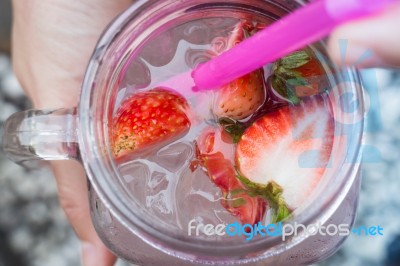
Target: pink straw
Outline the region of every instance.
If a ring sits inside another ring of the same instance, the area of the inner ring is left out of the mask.
[[[335,27],[343,23],[363,17],[372,15],[386,8],[397,0],[319,0],[311,3],[297,10],[237,45],[228,51],[197,67],[192,73],[196,90],[200,90],[215,89],[280,58],[289,54],[327,36]]]

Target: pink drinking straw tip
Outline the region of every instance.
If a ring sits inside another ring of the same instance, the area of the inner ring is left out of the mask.
[[[327,36],[336,26],[349,21],[367,16],[374,15],[399,0],[316,0],[309,4],[298,9],[250,37],[229,50],[194,69],[191,74],[197,91],[216,89],[261,67],[304,47]]]

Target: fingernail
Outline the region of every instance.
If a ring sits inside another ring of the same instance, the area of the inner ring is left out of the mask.
[[[375,53],[370,49],[362,45],[352,43],[347,46],[345,51],[343,51],[341,63],[346,66],[350,66],[358,68],[381,67],[385,65],[384,61]]]
[[[95,246],[91,244],[92,243],[82,242],[81,245],[81,253],[82,265],[85,266],[94,266],[98,265]]]

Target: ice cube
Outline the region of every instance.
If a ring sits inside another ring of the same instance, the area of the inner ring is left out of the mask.
[[[151,194],[154,194],[154,191],[158,192],[162,190],[165,190],[168,186],[168,181],[165,173],[154,171],[151,175],[150,179],[148,182],[148,188]]]
[[[190,144],[186,143],[178,142],[180,143],[175,143],[167,146],[159,151],[157,153],[152,159],[155,162],[162,167],[171,172],[176,172],[184,167],[188,165],[189,160],[192,158],[194,153],[193,148]]]
[[[144,202],[146,190],[145,189],[150,178],[151,173],[149,168],[144,162],[138,161],[132,161],[127,163],[120,166],[119,169],[121,174],[123,178],[123,182],[124,182],[133,199],[137,200],[139,202]]]
[[[146,199],[146,206],[152,210],[153,212],[157,211],[164,214],[172,214],[173,211],[171,202],[172,201],[168,200],[167,192],[164,190],[156,194],[151,196],[147,196]]]
[[[166,65],[173,59],[175,55],[177,50],[178,44],[180,40],[179,36],[176,35],[174,31],[170,30],[164,32],[153,40],[147,43],[147,44],[143,49],[142,53],[140,54],[143,58],[146,61],[150,64],[158,67]]]
[[[220,189],[210,181],[209,177],[204,173],[202,169],[198,168],[192,174],[191,170],[187,170],[181,177],[178,182],[176,190],[176,197],[177,213],[178,219],[184,230],[187,230],[189,222],[194,219],[200,221],[205,224],[214,224],[235,222],[235,218],[223,208],[220,202],[222,195]]]
[[[151,76],[150,71],[146,64],[144,63],[142,59],[136,59],[131,63],[127,69],[122,82],[121,86],[124,87],[128,87],[138,89],[147,87],[151,82]]]

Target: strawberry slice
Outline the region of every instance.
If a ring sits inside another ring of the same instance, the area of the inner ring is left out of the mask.
[[[248,117],[254,113],[265,101],[265,92],[263,71],[261,69],[250,73],[220,88],[216,94],[214,105],[214,112],[218,118],[225,117],[231,118],[236,120],[240,120]],[[214,45],[213,53],[219,54],[235,46],[249,36],[252,29],[251,25],[245,22],[240,22],[235,27],[228,39],[225,45]],[[226,49],[221,49],[222,47]]]
[[[122,103],[113,119],[112,127],[112,147],[114,155],[119,158],[129,154],[147,151],[150,148],[154,148],[165,145],[181,137],[187,133],[191,125],[189,118],[186,114],[188,110],[188,105],[185,99],[180,95],[165,88],[159,88],[137,93],[125,99]]]
[[[267,202],[259,196],[254,197],[249,195],[247,190],[239,181],[233,164],[235,149],[230,137],[226,133],[220,129],[214,128],[207,128],[200,137],[197,143],[198,153],[197,157],[202,167],[214,184],[218,186],[221,190],[223,197],[221,201],[222,206],[234,216],[237,216],[242,224],[255,224],[263,219],[267,205]]]
[[[273,212],[272,221],[277,222],[284,219],[295,209],[305,202],[319,182],[329,161],[333,143],[334,133],[334,121],[330,112],[330,108],[321,96],[315,96],[304,100],[298,105],[279,109],[260,118],[245,131],[237,145],[236,156],[236,161],[241,181],[256,194],[262,195],[268,200]]]

